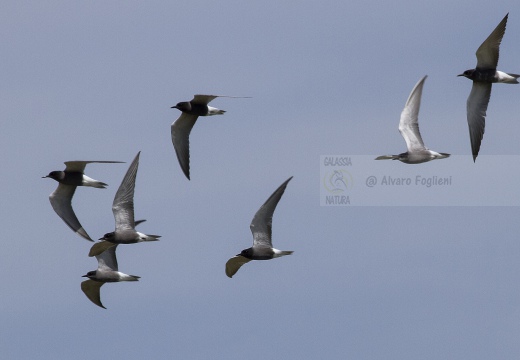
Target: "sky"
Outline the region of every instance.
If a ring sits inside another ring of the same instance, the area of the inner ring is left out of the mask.
[[[153,359],[512,359],[520,357],[520,244],[518,240],[520,157],[519,86],[494,84],[483,142],[476,164],[471,159],[465,106],[472,82],[456,75],[476,66],[475,50],[509,11],[509,18],[500,53],[499,70],[520,74],[520,2],[505,0],[491,6],[483,1],[200,1],[4,1],[0,2],[1,83],[0,87],[2,218],[0,321],[0,355],[10,359],[91,359],[96,358]],[[105,310],[92,304],[80,290],[81,276],[98,267],[95,259],[87,256],[91,243],[74,234],[53,211],[47,199],[58,183],[41,178],[70,160],[115,160],[127,164],[89,164],[86,175],[109,184],[108,189],[78,188],[73,200],[74,211],[85,229],[95,240],[115,228],[110,204],[130,162],[140,150],[141,154],[135,192],[135,218],[147,220],[139,230],[163,236],[158,242],[118,246],[119,271],[141,277],[139,282],[107,284],[100,289]],[[252,244],[249,225],[260,205],[288,177],[292,177],[273,217],[273,246],[294,254],[269,261],[251,261],[230,280],[223,271],[227,260]],[[417,165],[372,160],[376,155],[404,153],[405,144],[397,129],[400,114],[414,84],[426,74],[419,120],[423,139],[431,149],[452,154],[450,158]],[[252,98],[216,98],[210,105],[228,111],[222,116],[199,118],[191,134],[191,182],[184,177],[171,144],[170,125],[181,113],[169,107],[196,94],[247,96]],[[321,159],[329,155],[352,160],[344,169],[355,185],[348,189],[349,204],[321,206],[325,168]],[[388,186],[366,195],[365,178],[371,174],[378,177],[453,176],[449,187]]]

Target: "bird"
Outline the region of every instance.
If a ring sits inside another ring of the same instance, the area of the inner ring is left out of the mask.
[[[375,160],[398,160],[404,163],[411,164],[417,164],[426,162],[437,159],[447,158],[451,155],[446,153],[441,153],[428,149],[423,142],[419,129],[418,120],[423,86],[427,76],[423,76],[417,83],[412,90],[408,98],[404,108],[401,114],[399,125],[399,130],[406,143],[408,151],[397,155],[385,155],[377,157]]]
[[[148,235],[135,231],[134,210],[134,195],[135,183],[139,162],[140,150],[130,165],[117,191],[112,204],[112,210],[115,220],[115,232],[106,233],[100,240],[103,240],[95,244],[90,250],[91,256],[96,256],[103,252],[109,244],[102,242],[107,241],[114,244],[129,244],[147,241],[156,241],[162,236],[156,235]]]
[[[117,243],[116,245],[107,249],[107,250],[96,256],[98,262],[98,266],[97,270],[91,271],[81,277],[88,277],[89,279],[81,283],[81,289],[89,299],[95,304],[105,309],[107,308],[102,303],[100,297],[100,288],[107,282],[136,281],[140,278],[139,276],[129,275],[118,271],[118,266],[116,254]]]
[[[268,260],[279,257],[292,254],[294,251],[284,251],[276,249],[272,247],[272,219],[275,209],[285,190],[287,185],[292,178],[292,176],[277,188],[256,213],[250,225],[250,229],[253,235],[253,246],[243,250],[238,254],[227,261],[225,268],[226,275],[230,278],[239,270],[241,266],[252,260]]]
[[[247,97],[240,97],[217,95],[206,95],[198,94],[190,101],[177,103],[176,105],[171,107],[180,110],[182,113],[178,119],[171,124],[171,136],[173,145],[181,168],[186,177],[190,180],[189,147],[189,135],[199,116],[223,115],[226,111],[215,108],[207,105],[213,100],[218,97],[239,98],[249,98]]]
[[[91,257],[98,255],[110,248],[118,245],[118,244],[107,241],[99,241],[92,246],[89,252],[88,256]],[[143,220],[139,220],[135,221],[135,225],[136,227],[140,224],[146,221],[144,218]]]
[[[473,81],[472,89],[466,103],[467,113],[467,119],[469,130],[472,153],[474,162],[475,162],[479,152],[485,128],[485,121],[487,109],[491,93],[492,83],[518,84],[518,79],[520,75],[498,71],[497,67],[499,56],[499,48],[504,35],[508,18],[507,14],[484,42],[480,46],[476,51],[477,63],[476,68],[467,70],[456,76],[463,76]]]
[[[84,229],[77,218],[72,208],[71,202],[77,186],[84,186],[104,189],[107,185],[106,183],[92,179],[84,174],[84,170],[87,164],[92,163],[124,163],[120,161],[67,161],[65,170],[61,171],[53,171],[41,178],[50,178],[56,180],[59,184],[57,188],[49,197],[50,202],[54,210],[71,229],[86,240],[93,241]]]

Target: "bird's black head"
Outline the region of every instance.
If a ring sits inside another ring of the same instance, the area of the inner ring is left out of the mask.
[[[475,71],[475,69],[465,70],[462,74],[456,75],[458,76],[462,76],[466,77],[470,79],[472,79]]]
[[[97,276],[96,275],[96,271],[89,271],[87,274],[82,276],[83,277],[89,277],[89,278]]]
[[[191,106],[190,102],[180,102],[170,108],[175,108],[179,110],[184,112],[188,112],[191,111]]]
[[[251,259],[253,255],[253,249],[251,248],[247,248],[249,249],[245,249],[241,251],[240,255],[245,257],[249,259]]]
[[[58,181],[64,178],[64,172],[62,171],[52,171],[47,176],[41,177],[44,178],[51,178]]]
[[[103,240],[110,241],[114,239],[115,235],[115,233],[113,232],[109,233],[107,233],[101,238],[98,240]]]

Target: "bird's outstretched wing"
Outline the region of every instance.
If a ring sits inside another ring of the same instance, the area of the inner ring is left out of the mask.
[[[85,168],[87,164],[92,163],[123,163],[125,162],[117,161],[68,161],[64,163],[66,167],[64,171],[69,172],[79,172],[83,173]]]
[[[115,220],[115,226],[116,230],[135,230],[134,215],[134,193],[137,170],[138,170],[140,152],[139,151],[130,165],[114,198],[112,209]]]
[[[480,46],[476,51],[477,63],[477,69],[496,69],[498,64],[499,56],[499,48],[503,37],[505,32],[508,15],[507,13],[506,15],[493,31],[488,37]]]
[[[72,208],[71,201],[77,187],[72,185],[67,185],[59,183],[58,187],[54,192],[50,194],[49,199],[52,206],[54,210],[67,225],[76,233],[85,239],[91,241],[93,241],[83,228],[76,216]]]
[[[241,255],[236,255],[227,261],[225,270],[226,274],[229,278],[232,278],[235,273],[239,270],[241,266],[247,263],[251,260]]]
[[[218,97],[220,96],[216,95],[210,95],[196,94],[192,100],[190,101],[191,103],[202,104],[206,105],[213,100]]]
[[[104,284],[104,282],[100,282],[92,280],[88,279],[90,280],[83,281],[81,284],[81,288],[84,293],[87,297],[90,300],[95,304],[105,309],[106,309],[101,302],[100,297],[100,289]]]
[[[292,178],[292,176],[277,188],[256,213],[250,225],[250,228],[253,235],[253,246],[265,246],[272,247],[271,232],[272,234],[272,218],[276,207],[285,190],[288,183]]]
[[[88,255],[90,257],[97,256],[101,254],[110,248],[117,245],[117,244],[107,241],[100,241],[96,243],[91,247],[91,248]]]
[[[472,89],[467,100],[467,118],[469,129],[473,160],[475,161],[478,155],[485,128],[485,121],[486,113],[490,97],[492,87],[492,83],[473,82]]]
[[[412,152],[418,150],[424,150],[425,146],[419,130],[418,120],[418,116],[420,108],[422,92],[425,80],[428,76],[425,76],[419,80],[412,90],[401,114],[399,126],[399,130],[407,145],[408,151]]]
[[[171,128],[171,136],[173,145],[180,165],[183,172],[188,179],[190,179],[190,166],[189,162],[190,158],[189,149],[189,136],[192,129],[198,117],[198,116],[185,113],[182,113],[176,121],[172,123]]]
[[[98,270],[105,271],[118,271],[118,265],[115,251],[116,253],[117,244],[113,244],[113,246],[108,246],[107,244],[107,249],[98,255],[95,256],[98,261]]]
[[[202,104],[206,105],[213,100],[218,97],[235,98],[251,98],[249,97],[234,96],[220,95],[210,95],[196,94],[192,100],[191,99],[191,103]]]

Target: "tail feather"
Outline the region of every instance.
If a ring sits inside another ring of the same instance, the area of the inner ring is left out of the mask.
[[[141,277],[140,276],[130,275],[122,273],[119,273],[119,281],[139,281],[137,280]]]
[[[220,115],[225,113],[227,111],[216,108],[208,106],[208,115]]]
[[[91,186],[97,188],[101,188],[105,189],[108,185],[108,184],[98,181],[97,182],[89,184],[88,186]]]
[[[498,82],[509,84],[517,84],[519,83],[517,79],[520,77],[520,74],[504,73],[497,71],[498,75]]]
[[[274,252],[273,257],[275,258],[287,255],[290,255],[294,252],[292,251],[286,251],[275,249],[273,249]]]
[[[152,235],[146,234],[143,239],[143,241],[158,241],[161,236],[159,235]]]
[[[109,185],[105,183],[91,178],[83,174],[82,181],[82,185],[84,186],[88,186],[98,188],[107,188],[105,187]]]

